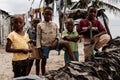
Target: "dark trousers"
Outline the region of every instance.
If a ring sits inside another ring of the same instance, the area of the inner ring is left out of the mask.
[[[26,73],[27,69],[26,71],[28,64],[28,60],[26,59],[27,60],[14,61],[12,61],[13,70],[14,74],[14,77],[26,76]]]

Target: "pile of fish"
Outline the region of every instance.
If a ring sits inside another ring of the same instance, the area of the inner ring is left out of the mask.
[[[116,37],[116,38],[111,40],[108,44],[104,46],[102,50],[105,53],[96,56],[94,59],[84,62],[80,62],[74,61],[68,63],[63,67],[57,70],[50,71],[46,73],[45,78],[45,80],[119,80],[120,78],[120,37]]]

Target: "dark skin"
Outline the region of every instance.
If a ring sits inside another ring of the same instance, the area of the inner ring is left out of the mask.
[[[73,32],[74,27],[74,23],[73,18],[72,20],[71,18],[67,20],[65,26],[68,32],[71,32],[69,33]],[[78,36],[70,37],[71,36],[66,36],[62,39],[69,41],[77,42],[80,38],[79,34]]]
[[[96,19],[97,13],[97,9],[93,7],[91,7],[88,12],[89,12],[88,19],[89,21],[93,21],[91,20]],[[99,38],[101,35],[106,33],[104,30],[103,32],[99,32],[101,33],[95,35],[94,37],[93,35],[93,39],[91,43],[93,44],[97,41],[95,40],[99,40]],[[89,31],[91,29],[91,25],[88,29]]]
[[[36,30],[37,29],[37,25],[40,21],[40,19],[36,18],[34,19],[33,20],[33,26],[35,29]]]
[[[96,20],[97,13],[97,9],[93,7],[90,7],[88,11],[88,15],[87,19],[90,21],[94,20],[95,18]],[[106,33],[107,32],[103,31],[99,33],[95,35],[94,35],[92,40],[91,43],[92,44],[96,43],[97,40],[98,42],[100,35],[101,37],[101,35]],[[89,26],[87,30],[81,32],[78,34],[82,34],[88,31],[90,31],[90,30],[92,26]]]
[[[39,75],[40,67],[39,63],[40,65],[40,59],[35,59],[36,70],[36,75],[40,76]],[[27,74],[27,76],[30,72],[34,61],[34,59],[30,59],[28,63]],[[34,20],[33,18],[32,24],[35,29],[35,32],[37,28],[37,24],[41,21],[39,19],[35,18]],[[36,41],[34,40],[30,40],[29,43],[35,43],[36,45]]]
[[[13,19],[13,24],[15,32],[18,33],[18,34],[23,36],[24,35],[26,34],[24,33],[23,28],[25,23],[24,22],[24,18],[21,16],[15,16],[14,21]],[[20,53],[21,51],[22,53],[27,54],[28,52],[32,52],[31,51],[30,49],[15,49],[10,46],[12,46],[12,42],[8,37],[7,39],[6,48],[6,52],[18,53],[16,52]]]
[[[68,51],[68,55],[70,56],[71,60],[75,60],[73,53],[68,42],[66,41],[61,41],[60,44],[60,48],[61,48],[65,47]],[[46,9],[46,11],[45,9],[43,13],[44,19],[47,23],[48,22],[52,20],[53,10],[51,9]],[[45,75],[46,69],[46,67],[47,59],[43,57],[42,60],[41,65],[42,75]],[[55,39],[51,45],[51,49],[56,49],[57,44],[57,40]],[[40,52],[42,53],[41,49]]]
[[[53,11],[49,9],[47,10],[45,10],[43,14],[44,18],[45,21],[48,22],[51,20],[52,20]],[[43,57],[41,63],[42,76],[43,75],[45,75],[46,69],[46,67],[47,59]],[[39,48],[40,52],[41,54],[42,52]]]
[[[37,25],[40,21],[40,19],[36,18],[32,20],[32,25],[35,29],[36,32],[37,30]],[[29,43],[35,43],[36,45],[36,41],[34,40],[30,40]]]

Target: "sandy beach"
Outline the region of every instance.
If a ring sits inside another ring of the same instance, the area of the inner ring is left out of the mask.
[[[1,49],[0,47],[0,79],[3,80],[12,80],[13,78],[12,66],[11,61],[12,63],[12,53],[8,53],[4,51],[6,50],[2,47]],[[59,68],[64,66],[65,65],[64,62],[64,51],[61,51],[59,56],[58,53],[58,52],[54,50],[52,50],[51,49],[50,54],[48,61],[46,69],[47,67],[47,71],[54,70],[60,69]],[[80,48],[79,49],[80,53],[79,60],[80,62],[84,61],[83,46],[81,43],[79,46]],[[35,75],[35,66],[34,63],[31,71],[29,75]],[[40,75],[41,77],[41,74]]]

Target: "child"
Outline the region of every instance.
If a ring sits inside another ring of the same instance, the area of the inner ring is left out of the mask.
[[[40,63],[40,59],[37,54],[40,54],[36,52],[38,51],[34,51],[37,53],[32,53],[34,52],[30,53],[31,55],[30,59],[29,57],[27,72],[27,76],[30,72],[35,58],[36,71],[36,75],[40,76],[39,75],[40,68],[39,70],[40,66],[39,67]],[[34,50],[35,49],[36,43],[36,33],[37,25],[40,21],[40,19],[36,18],[32,20],[32,28],[29,28],[27,32],[28,32],[29,36],[29,38],[34,42],[30,43],[29,44],[34,46]],[[37,55],[34,55],[35,54]]]
[[[92,51],[93,55],[92,53],[92,58],[94,58],[93,51],[93,47],[94,49],[97,53],[101,53],[99,51],[99,49],[105,45],[105,44],[109,42],[110,38],[110,37],[107,33],[104,27],[101,23],[101,22],[96,19],[97,11],[97,10],[94,6],[90,6],[88,9],[88,14],[87,18],[80,21],[77,27],[77,32],[81,35],[83,35],[85,41],[84,44],[85,59],[86,60],[92,59],[91,58],[91,53]],[[90,52],[90,50],[91,48],[91,50]],[[89,47],[90,45],[90,48]]]
[[[43,9],[45,10],[43,12],[44,20],[45,21],[40,22],[37,27],[37,46],[42,54],[43,56],[41,64],[42,75],[44,75],[46,70],[45,69],[47,61],[47,59],[49,56],[49,51],[53,49],[57,50],[58,52],[61,48],[65,47],[67,50],[69,57],[70,55],[71,60],[75,60],[74,57],[74,56],[70,47],[69,43],[66,41],[60,41],[58,37],[58,29],[57,25],[53,22],[50,20],[52,20],[53,10],[51,7],[47,7]]]
[[[6,46],[6,50],[7,52],[11,52],[15,54],[13,54],[12,63],[14,75],[14,77],[26,76],[27,61],[28,56],[28,52],[31,52],[31,49],[30,51],[27,41],[28,43],[29,39],[28,34],[23,31],[23,28],[25,24],[23,15],[15,15],[13,19],[13,23],[14,31],[11,32],[8,36]]]
[[[72,18],[68,18],[65,23],[65,26],[67,30],[63,31],[62,36],[63,39],[69,41],[69,43],[71,47],[75,57],[76,62],[77,61],[79,61],[79,55],[78,50],[78,46],[77,42],[80,38],[80,37],[77,32],[73,30],[74,28],[74,22]],[[66,51],[65,49],[65,51],[64,57],[65,63],[66,63],[70,61],[71,61],[71,60],[68,55]]]

